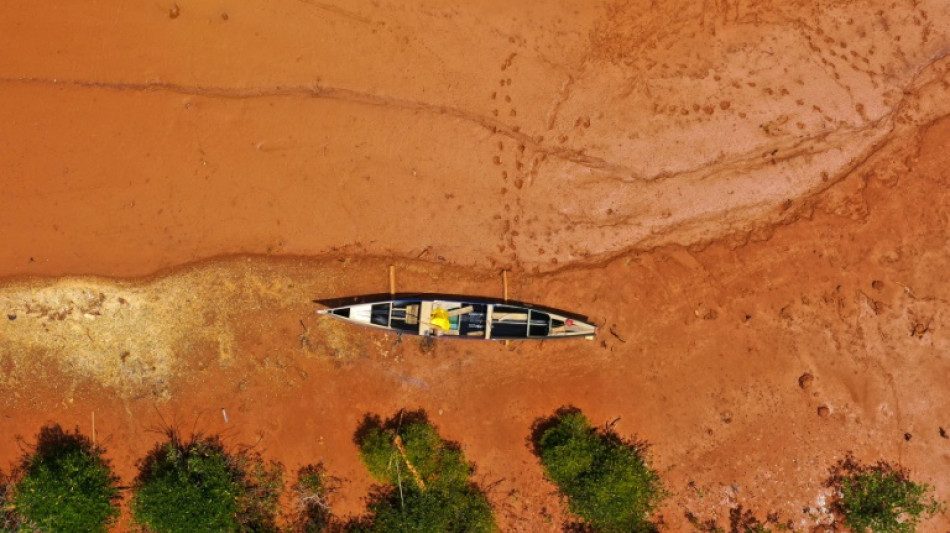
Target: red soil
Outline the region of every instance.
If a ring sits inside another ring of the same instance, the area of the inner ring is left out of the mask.
[[[358,514],[370,482],[350,439],[361,415],[424,407],[445,437],[460,442],[490,493],[504,530],[557,530],[563,511],[525,442],[532,421],[567,403],[579,406],[595,421],[651,442],[651,456],[672,494],[660,512],[669,531],[687,529],[685,513],[722,520],[735,505],[778,516],[805,530],[827,521],[827,469],[851,450],[861,460],[900,462],[950,500],[950,444],[946,377],[950,375],[946,273],[950,267],[948,64],[950,11],[939,1],[892,6],[736,5],[709,12],[697,4],[550,2],[541,8],[487,0],[454,7],[370,2],[325,3],[303,0],[255,7],[201,1],[182,5],[4,3],[0,8],[0,232],[0,312],[18,317],[0,324],[0,460],[10,464],[45,421],[93,429],[125,481],[166,424],[223,435],[233,444],[252,444],[292,470],[319,460],[344,481],[334,503],[338,514]],[[586,313],[604,328],[596,341],[503,344],[441,341],[433,346],[319,320],[309,300],[385,291],[388,264],[397,264],[399,290],[499,295],[499,268],[512,268],[512,298]],[[926,530],[945,530],[950,524],[943,515],[927,523]]]

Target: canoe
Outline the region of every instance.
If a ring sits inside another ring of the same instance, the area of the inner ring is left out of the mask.
[[[316,313],[354,324],[400,333],[424,336],[439,336],[486,340],[536,340],[577,337],[593,338],[597,328],[586,321],[564,312],[538,308],[525,304],[501,301],[470,299],[399,298],[328,308]]]

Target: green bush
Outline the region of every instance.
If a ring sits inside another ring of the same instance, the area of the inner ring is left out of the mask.
[[[850,455],[834,466],[828,485],[837,489],[838,494],[832,506],[849,528],[856,532],[895,533],[915,532],[918,524],[941,510],[944,506],[934,498],[932,486],[916,483],[909,479],[907,470],[882,461],[872,465],[861,465]]]
[[[86,533],[107,531],[119,514],[117,503],[119,498],[118,479],[112,472],[108,463],[102,456],[103,451],[77,430],[71,434],[55,424],[41,428],[34,450],[23,458],[19,468],[7,482],[2,525],[8,531],[53,533],[66,532]]]
[[[258,455],[246,452],[228,453],[218,438],[195,436],[185,443],[175,432],[169,432],[167,441],[158,445],[142,462],[140,474],[135,483],[131,507],[134,521],[156,533],[249,532],[277,531],[276,520],[278,500],[282,485],[282,470],[279,464],[266,465]]]
[[[587,526],[602,532],[630,532],[651,531],[656,528],[649,520],[649,515],[665,495],[657,473],[650,469],[643,455],[645,444],[625,441],[609,430],[596,431],[578,409],[569,407],[558,410],[554,416],[536,422],[532,434],[532,445],[548,477],[555,483],[566,500],[570,511],[585,521]]]
[[[370,496],[367,516],[348,525],[349,531],[372,532],[481,532],[497,530],[492,510],[484,493],[468,479],[474,470],[457,445],[441,439],[422,411],[401,413],[384,424],[376,417],[366,417],[356,437],[362,460],[376,480],[382,483]]]

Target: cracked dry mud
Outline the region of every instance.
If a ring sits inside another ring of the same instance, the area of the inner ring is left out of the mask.
[[[950,7],[938,0],[898,4],[555,2],[533,7],[488,1],[455,6],[300,0],[254,6],[209,3],[59,5],[3,4],[0,16],[0,185],[0,417],[0,459],[10,462],[19,452],[12,435],[31,436],[45,420],[88,428],[92,411],[110,455],[126,480],[160,424],[175,423],[258,445],[291,468],[321,460],[346,482],[334,502],[339,513],[357,513],[370,483],[350,440],[360,415],[421,406],[476,464],[505,530],[556,530],[564,511],[523,443],[531,422],[567,402],[646,440],[672,494],[661,511],[668,531],[688,528],[684,513],[722,520],[737,503],[760,514],[774,512],[803,530],[828,522],[826,470],[848,450],[863,459],[901,462],[948,499],[950,405],[947,295],[950,143]],[[419,343],[318,320],[309,300],[383,291],[393,262],[401,290],[498,295],[498,269],[513,268],[512,297],[585,313],[604,328],[597,341],[535,344]],[[947,529],[942,515],[926,528]]]

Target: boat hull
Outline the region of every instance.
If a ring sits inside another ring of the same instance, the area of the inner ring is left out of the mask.
[[[417,298],[407,297],[360,303],[321,310],[317,313],[354,324],[398,333],[423,336],[434,336],[478,340],[537,340],[580,337],[591,338],[596,334],[596,326],[565,312],[540,308],[525,304],[491,300],[465,299]]]

